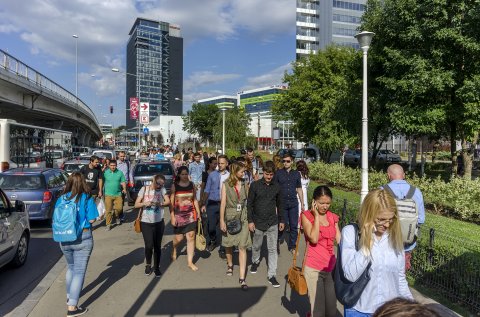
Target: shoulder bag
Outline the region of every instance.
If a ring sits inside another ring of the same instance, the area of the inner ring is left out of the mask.
[[[204,251],[206,248],[206,238],[204,237],[203,228],[202,222],[200,218],[197,221],[197,230],[195,238],[195,245],[196,249],[200,251]]]
[[[240,217],[235,218],[231,220],[228,220],[226,224],[228,234],[233,235],[235,235],[241,232],[242,229],[241,214]],[[234,189],[237,195],[237,205],[240,204],[240,194],[236,188],[236,184],[234,187]],[[243,189],[246,190],[246,188]]]
[[[134,229],[136,233],[141,233],[141,228],[140,223],[143,212],[143,208],[144,207],[140,208],[136,219],[134,223]],[[143,197],[145,197],[146,192],[147,188],[148,187],[144,186],[144,193]]]
[[[295,250],[293,258],[292,266],[288,269],[288,283],[292,289],[300,295],[307,295],[307,287],[306,280],[304,275],[304,271],[306,251],[302,262],[302,267],[298,267],[296,264],[296,258],[301,234],[299,229],[297,238]]]
[[[344,272],[342,267],[341,248],[339,248],[336,265],[334,271],[334,283],[337,300],[347,308],[353,307],[358,301],[370,279],[370,275],[369,270],[371,266],[371,261],[367,266],[364,271],[358,279],[354,282],[349,281],[345,276]],[[354,227],[355,235],[355,248],[358,252],[359,248],[358,242],[359,240],[359,228],[357,223],[350,223]]]

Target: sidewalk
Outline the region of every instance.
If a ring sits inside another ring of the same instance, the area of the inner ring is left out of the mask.
[[[194,272],[187,267],[185,246],[175,262],[170,262],[172,227],[167,223],[163,244],[161,263],[162,276],[158,278],[144,275],[143,237],[133,231],[133,222],[136,216],[130,207],[126,208],[126,223],[107,232],[100,223],[94,232],[94,249],[89,263],[81,299],[79,304],[84,307],[88,307],[89,311],[85,316],[234,316],[305,316],[309,308],[308,298],[292,293],[286,282],[286,274],[291,263],[291,256],[284,243],[281,247],[281,252],[278,262],[277,278],[281,284],[280,288],[274,288],[267,282],[265,258],[263,258],[257,274],[247,274],[248,292],[241,291],[238,282],[238,268],[236,256],[233,278],[225,276],[226,262],[218,257],[218,249],[211,253],[197,251],[194,259],[200,271]],[[53,317],[66,315],[65,264],[63,257],[39,286],[46,290],[42,297],[37,289],[18,307],[9,316]],[[443,316],[455,316],[438,303],[432,303],[434,307],[441,309]],[[414,296],[421,302],[429,301],[415,291]],[[343,308],[339,303],[337,316],[342,316]],[[261,256],[267,256],[264,251]]]

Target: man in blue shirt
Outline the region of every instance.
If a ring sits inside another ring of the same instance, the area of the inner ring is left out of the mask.
[[[405,181],[405,174],[403,169],[401,165],[393,164],[388,167],[387,172],[388,177],[390,181],[388,185],[395,195],[400,198],[404,198],[407,194],[409,190],[411,185]],[[418,225],[422,225],[425,221],[425,212],[423,196],[420,190],[417,187],[412,198],[415,202],[417,207],[418,213]],[[412,250],[416,247],[416,241],[410,245],[405,246],[405,269],[409,270],[411,266],[410,259],[411,261],[411,254]]]
[[[196,189],[196,198],[199,202],[200,201],[200,197],[202,178],[202,174],[205,170],[205,164],[201,162],[201,154],[197,152],[194,155],[194,160],[188,167],[189,171],[189,175],[190,181],[192,181],[193,182]]]
[[[158,152],[155,156],[154,159],[157,160],[165,160],[165,158],[164,154],[165,150],[162,148],[160,148]]]
[[[202,212],[207,212],[208,222],[208,233],[209,243],[207,247],[208,251],[213,251],[217,244],[217,236],[221,237],[219,226],[219,222],[221,194],[221,187],[223,183],[229,176],[229,172],[227,171],[228,161],[226,155],[218,155],[218,170],[211,172],[207,179],[207,181],[201,203],[202,207],[201,208]]]
[[[301,176],[299,172],[295,170],[292,170],[293,156],[288,152],[284,155],[283,160],[284,168],[279,170],[275,173],[274,180],[276,182],[280,185],[283,210],[283,215],[285,222],[289,224],[290,235],[287,243],[289,252],[294,252],[298,233],[299,211],[297,196],[299,197],[301,211],[305,211],[305,203],[303,200],[304,197],[301,182]],[[279,232],[279,240],[280,238],[282,232]]]

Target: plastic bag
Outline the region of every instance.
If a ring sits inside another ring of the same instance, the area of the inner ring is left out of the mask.
[[[105,207],[104,200],[100,198],[96,205],[97,207],[98,212],[99,216],[97,218],[99,221],[103,219],[105,212]]]

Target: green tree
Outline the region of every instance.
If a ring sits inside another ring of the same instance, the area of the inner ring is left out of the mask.
[[[362,72],[356,72],[355,60],[359,60],[359,53],[350,48],[331,46],[319,52],[292,64],[293,72],[284,74],[284,82],[288,84],[289,88],[275,100],[271,110],[275,120],[292,120],[299,140],[316,144],[322,152],[322,159],[327,160],[332,151],[342,148],[346,144],[352,144],[358,141],[360,120],[361,100],[358,92],[359,88],[358,79]],[[358,124],[353,123],[358,119]]]
[[[255,138],[252,134],[249,128],[251,117],[247,114],[245,110],[237,107],[226,111],[225,116],[225,147],[231,149],[239,149],[248,146],[253,146],[255,143]],[[213,127],[214,141],[218,144],[222,144],[223,128],[223,120],[222,115],[218,115],[217,121]]]
[[[376,32],[369,54],[373,63],[371,76],[378,87],[377,98],[386,102],[385,117],[402,133],[413,136],[436,135],[447,132],[452,145],[452,167],[455,162],[455,141],[459,139],[462,144],[462,155],[465,165],[465,177],[471,177],[473,149],[478,140],[480,104],[480,2],[471,0],[368,0],[367,10],[363,17],[362,29]]]
[[[196,134],[203,140],[207,140],[211,141],[213,139],[214,127],[217,125],[218,119],[220,116],[218,108],[215,104],[206,105],[198,104],[192,104],[192,110],[188,111],[186,115],[182,116],[183,122],[183,128],[191,134]]]

